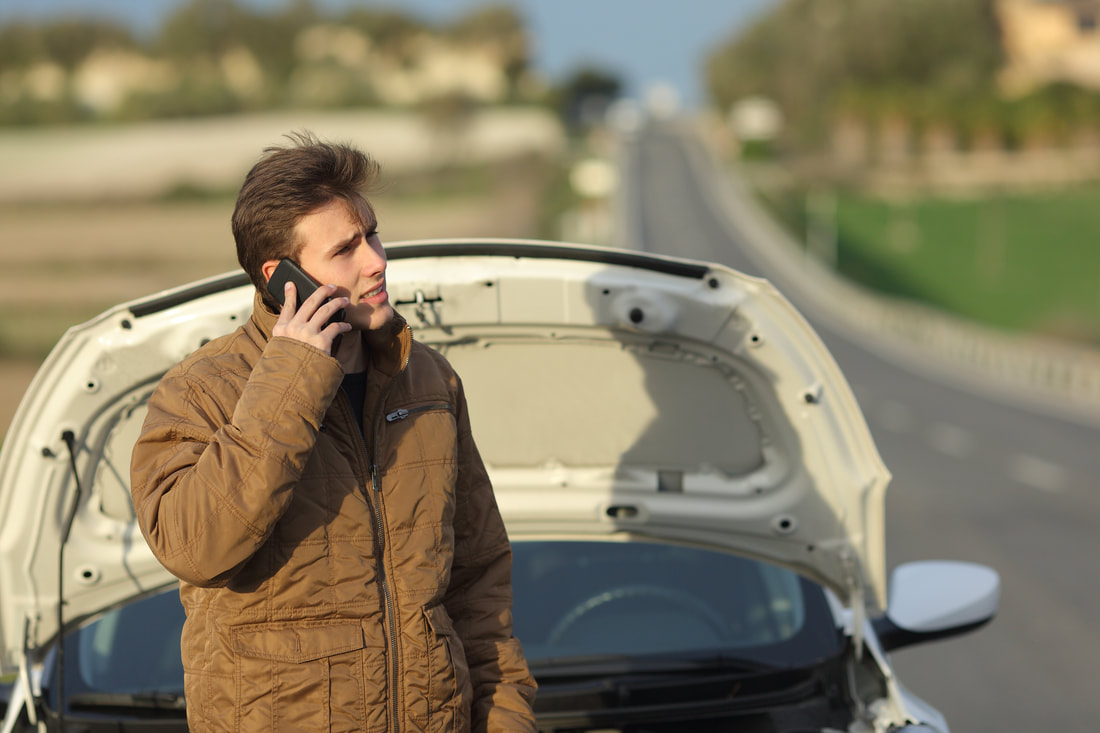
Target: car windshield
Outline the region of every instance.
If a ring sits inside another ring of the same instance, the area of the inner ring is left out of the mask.
[[[66,634],[64,643],[65,687],[66,710],[71,714],[100,716],[142,709],[149,714],[183,715],[184,676],[180,652],[180,639],[185,616],[175,585],[100,614]],[[46,662],[43,686],[49,708],[57,710],[57,690],[54,681],[58,656],[51,653]]]
[[[786,569],[726,553],[667,544],[608,541],[514,541],[513,577],[515,632],[534,668],[616,657],[718,659],[752,661],[771,666],[805,665],[835,652],[838,642],[837,630],[821,588]]]
[[[550,675],[555,667],[593,665],[608,673],[607,660],[646,660],[667,666],[677,661],[710,660],[777,667],[810,664],[836,651],[839,638],[821,588],[783,568],[721,552],[658,543],[606,541],[514,541],[513,581],[515,629],[534,670]],[[66,637],[67,696],[73,708],[175,706],[171,696],[183,694],[183,676],[179,645],[184,616],[175,587],[106,612]]]
[[[103,693],[133,694],[154,693],[183,693],[183,671],[180,652],[180,637],[185,616],[175,586],[169,590],[146,597],[108,612],[83,627],[66,641],[68,693],[73,695]]]

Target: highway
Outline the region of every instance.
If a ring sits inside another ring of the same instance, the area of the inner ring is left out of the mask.
[[[993,623],[970,635],[895,652],[893,662],[902,683],[942,711],[955,731],[1029,731],[1092,732],[1100,730],[1100,622],[1100,414],[1091,420],[972,388],[981,375],[922,369],[901,344],[871,338],[824,314],[800,270],[772,266],[767,248],[778,246],[738,222],[714,191],[730,173],[712,161],[701,167],[699,142],[678,125],[651,124],[622,139],[619,149],[621,190],[615,212],[621,245],[658,253],[714,261],[771,280],[813,324],[849,379],[883,457],[895,477],[887,493],[887,568],[912,559],[953,559],[980,562],[996,569],[1002,578],[1001,610]]]

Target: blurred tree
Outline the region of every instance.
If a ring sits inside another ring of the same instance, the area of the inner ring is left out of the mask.
[[[40,23],[16,22],[0,25],[0,72],[7,72],[0,87],[0,124],[21,124],[39,121],[71,121],[93,117],[130,120],[154,117],[211,114],[292,106],[353,106],[376,104],[383,98],[397,104],[413,103],[440,83],[442,97],[423,110],[431,120],[463,118],[473,97],[498,99],[505,93],[511,100],[523,98],[530,46],[521,15],[504,4],[485,5],[461,17],[448,28],[436,28],[400,10],[353,7],[341,13],[323,14],[320,0],[290,0],[269,11],[250,0],[181,0],[148,42],[139,42],[124,26],[96,20],[74,18]],[[472,67],[497,89],[487,96],[475,89],[449,94],[435,69],[422,69],[424,53],[433,52],[435,61],[464,51],[478,53]],[[411,89],[408,101],[400,94],[383,94],[378,87],[379,74],[392,71],[402,78],[387,78],[398,91]],[[110,87],[109,100],[101,92],[98,104],[88,103],[88,86]],[[120,49],[132,53],[102,55],[93,70],[84,63],[98,51]]]
[[[508,5],[487,5],[460,18],[450,29],[450,35],[460,43],[471,46],[495,48],[508,81],[510,97],[518,97],[522,78],[529,67],[530,45],[524,21],[516,9]]]
[[[105,21],[76,19],[64,19],[37,25],[17,22],[0,27],[0,70],[10,68],[25,68],[36,63],[48,61],[56,63],[70,72],[94,50],[104,48],[135,48],[137,44],[132,35],[125,27]]]
[[[24,69],[33,63],[44,58],[45,54],[41,41],[39,28],[22,22],[15,22],[0,28],[0,70],[17,69]]]
[[[195,117],[236,113],[242,111],[242,104],[237,96],[211,72],[187,75],[179,86],[165,92],[140,92],[129,95],[121,105],[110,113],[110,118],[118,120],[137,120],[165,118]]]
[[[121,26],[104,21],[77,19],[66,19],[44,25],[40,31],[42,48],[50,59],[58,63],[67,70],[71,71],[95,50],[136,48],[137,44],[129,31]]]
[[[240,42],[253,53],[276,90],[282,89],[290,77],[297,62],[294,53],[296,37],[305,29],[324,19],[311,0],[295,0],[274,14],[253,15],[247,26],[239,29]]]
[[[739,98],[757,94],[774,98],[783,109],[796,144],[819,145],[828,133],[830,121],[841,109],[880,117],[884,109],[901,109],[914,118],[947,113],[955,103],[992,90],[995,75],[1002,62],[998,30],[990,0],[908,0],[899,3],[882,0],[787,0],[711,53],[706,61],[706,82],[712,100],[723,110]],[[930,105],[930,99],[948,100],[947,104]]]
[[[88,120],[91,116],[88,109],[77,104],[69,95],[56,100],[43,100],[21,95],[0,105],[0,125],[27,126],[46,124],[60,124]]]
[[[405,62],[410,62],[409,56],[412,52],[411,40],[421,34],[429,32],[428,26],[422,21],[398,11],[366,8],[356,8],[349,11],[342,19],[343,23],[364,33],[374,46],[382,53],[393,56]]]
[[[176,9],[164,22],[157,37],[155,49],[165,57],[186,61],[200,56],[213,57],[242,42],[241,33],[250,23],[258,19],[245,7],[232,0],[191,0]]]
[[[551,102],[570,131],[577,132],[594,123],[602,121],[608,106],[621,95],[622,84],[618,77],[607,71],[593,67],[582,67],[572,73],[551,94]]]
[[[295,66],[294,41],[300,31],[317,22],[321,17],[311,0],[295,0],[276,13],[265,13],[233,0],[191,0],[167,18],[157,37],[155,47],[161,56],[174,62],[185,72],[185,83],[171,93],[184,98],[157,102],[148,97],[143,103],[150,109],[176,110],[176,114],[222,113],[242,108],[279,106],[287,102],[287,83]],[[227,61],[243,50],[250,54],[259,76],[244,89],[239,82],[234,89],[227,76]]]

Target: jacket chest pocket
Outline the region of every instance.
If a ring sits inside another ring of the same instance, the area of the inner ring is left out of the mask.
[[[437,400],[417,403],[387,412],[380,433],[380,474],[387,524],[390,531],[388,548],[400,557],[423,556],[426,551],[435,560],[428,564],[418,561],[427,576],[408,579],[412,587],[422,588],[445,579],[453,546],[453,524],[455,512],[455,489],[458,476],[457,449],[457,425],[452,405]]]
[[[387,412],[381,430],[381,453],[379,457],[386,472],[400,471],[407,468],[454,462],[457,445],[457,428],[452,404],[446,402],[434,401],[397,408]]]
[[[244,715],[236,730],[359,731],[384,721],[373,720],[385,707],[385,651],[381,648],[371,648],[366,645],[362,625],[357,621],[269,623],[238,627],[232,631],[237,715]]]

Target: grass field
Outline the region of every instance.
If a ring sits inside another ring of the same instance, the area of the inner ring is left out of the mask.
[[[769,202],[799,238],[809,231],[815,244],[844,276],[882,292],[934,305],[947,311],[997,327],[1100,343],[1100,184],[1051,192],[952,199],[933,197],[896,200],[850,193],[807,198],[803,193],[771,198]]]

